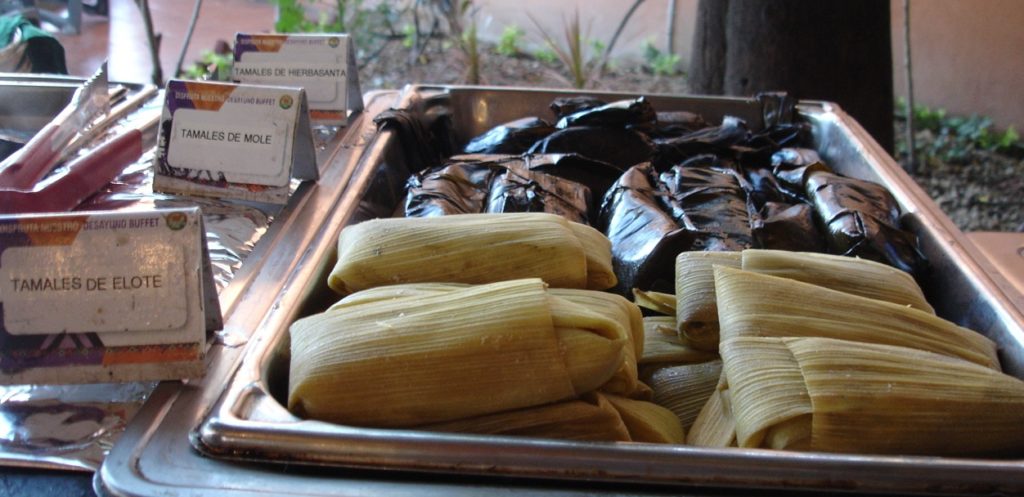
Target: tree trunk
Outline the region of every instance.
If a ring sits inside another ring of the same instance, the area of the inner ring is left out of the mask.
[[[730,0],[700,0],[698,5],[697,18],[688,82],[692,92],[699,94],[708,94],[715,95],[723,93],[723,79],[726,67],[725,54],[726,49],[725,28],[726,15]]]
[[[888,151],[893,151],[893,90],[889,0],[859,0],[855,2],[823,2],[819,0],[729,0],[725,8],[722,35],[725,55],[716,64],[703,61],[697,66],[698,58],[711,56],[720,50],[714,35],[700,34],[708,29],[697,28],[691,77],[697,84],[695,91],[745,96],[764,91],[787,91],[796,98],[834,101],[854,118]],[[713,0],[700,0],[698,23],[718,23],[713,14],[705,17],[705,10],[722,9],[721,4],[710,8],[705,5],[726,3]],[[721,92],[712,92],[717,76],[722,80]]]

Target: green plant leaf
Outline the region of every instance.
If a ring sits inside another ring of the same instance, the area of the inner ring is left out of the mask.
[[[495,50],[498,54],[511,57],[520,54],[519,44],[521,39],[525,33],[521,28],[515,25],[509,25],[504,28]]]
[[[1021,137],[1012,125],[1001,135],[1001,136],[998,142],[998,149],[1008,149],[1014,146],[1020,141]]]
[[[405,24],[402,29],[403,38],[402,41],[402,46],[406,48],[411,48],[414,46],[415,32],[415,27],[410,24]]]
[[[533,57],[540,61],[544,63],[553,63],[558,60],[557,56],[554,51],[547,48],[542,48],[537,50],[533,53]]]
[[[275,23],[275,31],[282,33],[291,33],[300,31],[305,20],[305,13],[302,7],[297,0],[272,0],[278,5],[278,12],[277,19]]]

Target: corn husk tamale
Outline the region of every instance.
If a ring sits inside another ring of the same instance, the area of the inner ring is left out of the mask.
[[[685,442],[685,434],[682,424],[673,412],[655,403],[642,400],[637,400],[610,394],[606,397],[619,413],[629,432],[632,441],[654,443],[667,443],[680,444]]]
[[[540,279],[524,279],[456,289],[434,295],[375,299],[365,305],[352,305],[302,319],[292,324],[288,408],[299,416],[352,425],[391,427],[433,423],[564,400],[598,388],[621,368],[627,342],[619,322],[571,301],[549,295]]]
[[[636,398],[649,398],[651,392],[646,386],[638,383],[637,358],[643,354],[643,317],[638,307],[621,296],[605,292],[571,289],[548,288],[548,294],[581,305],[592,311],[614,320],[621,325],[621,335],[613,338],[625,340],[628,345],[624,350],[625,356],[619,371],[600,388],[604,391]],[[441,294],[466,288],[470,285],[455,283],[412,283],[372,288],[347,296],[329,308],[329,312],[357,305],[398,298],[415,298]]]
[[[733,447],[737,446],[736,431],[736,421],[733,416],[730,390],[724,372],[720,376],[717,384],[695,419],[688,432],[687,443],[691,445],[709,447]]]
[[[697,349],[688,344],[685,338],[679,337],[676,333],[675,318],[670,316],[648,316],[643,318],[644,332],[644,350],[639,363],[646,368],[670,364],[688,364],[704,362],[718,358],[717,352],[711,352]]]
[[[618,411],[603,394],[589,393],[580,398],[539,406],[456,420],[443,423],[419,426],[418,429],[447,432],[492,435],[502,435],[587,441],[632,441],[631,436]]]
[[[721,349],[739,446],[746,447],[767,447],[855,453],[945,455],[1003,455],[1024,453],[1024,382],[1003,373],[956,358],[908,348],[821,338],[771,338],[745,337],[723,341]]]
[[[597,290],[605,290],[613,287],[618,283],[613,269],[611,257],[611,242],[604,234],[588,225],[567,221],[566,224],[580,242],[583,248],[586,261],[587,273],[587,283],[582,288]]]
[[[649,390],[638,384],[638,358],[643,356],[644,340],[643,316],[638,307],[621,296],[605,292],[583,290],[550,288],[548,291],[550,295],[576,303],[619,323],[621,335],[607,338],[622,340],[626,342],[624,357],[621,367],[600,389],[605,392],[641,398],[650,394]]]
[[[815,253],[802,253],[774,250],[747,249],[741,253],[743,270],[801,281],[852,294],[908,306],[933,314],[934,310],[926,300],[920,288],[910,274],[882,263],[853,257]]]
[[[666,293],[651,291],[645,291],[634,288],[632,291],[634,298],[634,302],[640,307],[646,309],[668,316],[676,317],[676,306],[677,304],[675,295]]]
[[[722,340],[750,336],[773,336],[780,337],[801,336],[824,337],[909,347],[961,358],[999,371],[995,344],[984,336],[924,311],[897,304],[858,296],[798,281],[724,267],[715,268]]]
[[[409,283],[376,287],[360,291],[346,296],[328,308],[328,311],[336,311],[351,307],[369,304],[380,301],[388,301],[398,299],[434,296],[465,288],[471,285],[456,283]]]
[[[329,286],[337,292],[345,294],[377,286],[412,282],[449,282],[479,284],[521,278],[540,278],[553,287],[604,289],[614,284],[615,278],[611,268],[610,244],[605,237],[591,227],[570,222],[559,216],[545,213],[511,213],[507,214],[470,214],[423,218],[392,218],[371,220],[343,228],[338,241],[338,260],[328,279]]]
[[[655,332],[660,335],[672,336],[673,335],[679,338],[675,331],[676,327],[676,321],[674,316],[666,316],[656,315],[654,316],[647,316],[643,317],[643,322],[645,333],[645,337],[650,332]],[[684,343],[680,340],[676,340],[680,343]]]
[[[689,344],[700,350],[717,352],[719,337],[718,310],[715,287],[713,266],[717,265],[741,267],[741,252],[709,251],[707,252],[683,252],[677,256],[675,264],[675,285],[677,302],[676,309],[676,316],[679,335],[687,339]]]
[[[713,279],[712,265],[719,265],[801,281],[848,293],[910,306],[934,314],[934,310],[926,301],[921,290],[909,274],[886,265],[858,258],[825,254],[752,249],[747,249],[740,252],[691,252],[680,254],[676,262],[677,316],[679,334],[689,339],[696,347],[706,350],[714,350],[717,346],[719,326],[717,314],[717,302]]]
[[[653,402],[672,411],[679,419],[685,430],[689,430],[701,409],[717,386],[721,375],[722,365],[721,360],[713,360],[708,362],[660,367],[652,370],[643,376],[643,381],[653,389]]]

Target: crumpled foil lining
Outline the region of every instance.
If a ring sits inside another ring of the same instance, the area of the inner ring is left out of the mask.
[[[214,280],[218,293],[226,287],[282,207],[275,205],[197,197],[184,197],[152,192],[153,175],[152,166],[156,150],[150,150],[138,161],[129,167],[103,190],[84,202],[77,210],[142,210],[194,206],[198,205],[202,209]],[[300,182],[292,180],[292,192]]]
[[[96,471],[135,413],[139,410],[158,383],[153,381],[76,385],[22,385],[0,386],[0,464],[69,470]],[[202,209],[213,276],[218,294],[225,289],[283,206],[196,197],[182,197],[152,192],[154,151],[153,147],[104,189],[85,201],[77,210],[138,210],[199,205]],[[318,149],[322,149],[340,128],[317,129],[314,135]],[[162,105],[162,98],[156,98],[139,112],[152,111]],[[213,339],[220,343],[230,342],[232,338],[218,332]],[[294,179],[291,188],[292,194],[300,183]],[[117,126],[109,132],[117,133]]]

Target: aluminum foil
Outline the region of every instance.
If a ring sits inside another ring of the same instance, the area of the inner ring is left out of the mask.
[[[202,209],[214,280],[219,293],[227,286],[280,210],[281,206],[257,203],[195,197],[185,197],[152,192],[153,173],[152,164],[155,159],[155,150],[150,150],[138,161],[129,167],[103,190],[86,201],[78,210],[141,210],[198,205]],[[300,182],[292,181],[292,193]]]
[[[140,408],[155,386],[155,382],[121,383],[77,385],[17,385],[0,387],[0,462],[11,465],[91,471],[96,470],[133,415]]]
[[[71,385],[26,385],[0,386],[0,465],[8,465],[86,471],[96,471],[128,422],[143,404],[156,386],[157,382],[130,382],[126,383]],[[154,150],[152,146],[137,162],[128,167],[117,178],[78,207],[78,211],[107,210],[134,210],[199,205],[202,209],[213,276],[218,294],[226,288],[280,211],[282,206],[206,198],[176,196],[152,192]],[[163,100],[158,96],[104,134],[108,136],[146,121],[161,110]],[[314,130],[314,140],[318,150],[324,150],[341,128],[330,127]],[[217,331],[212,339],[230,346],[236,337]],[[292,180],[291,194],[297,189],[299,182]]]

